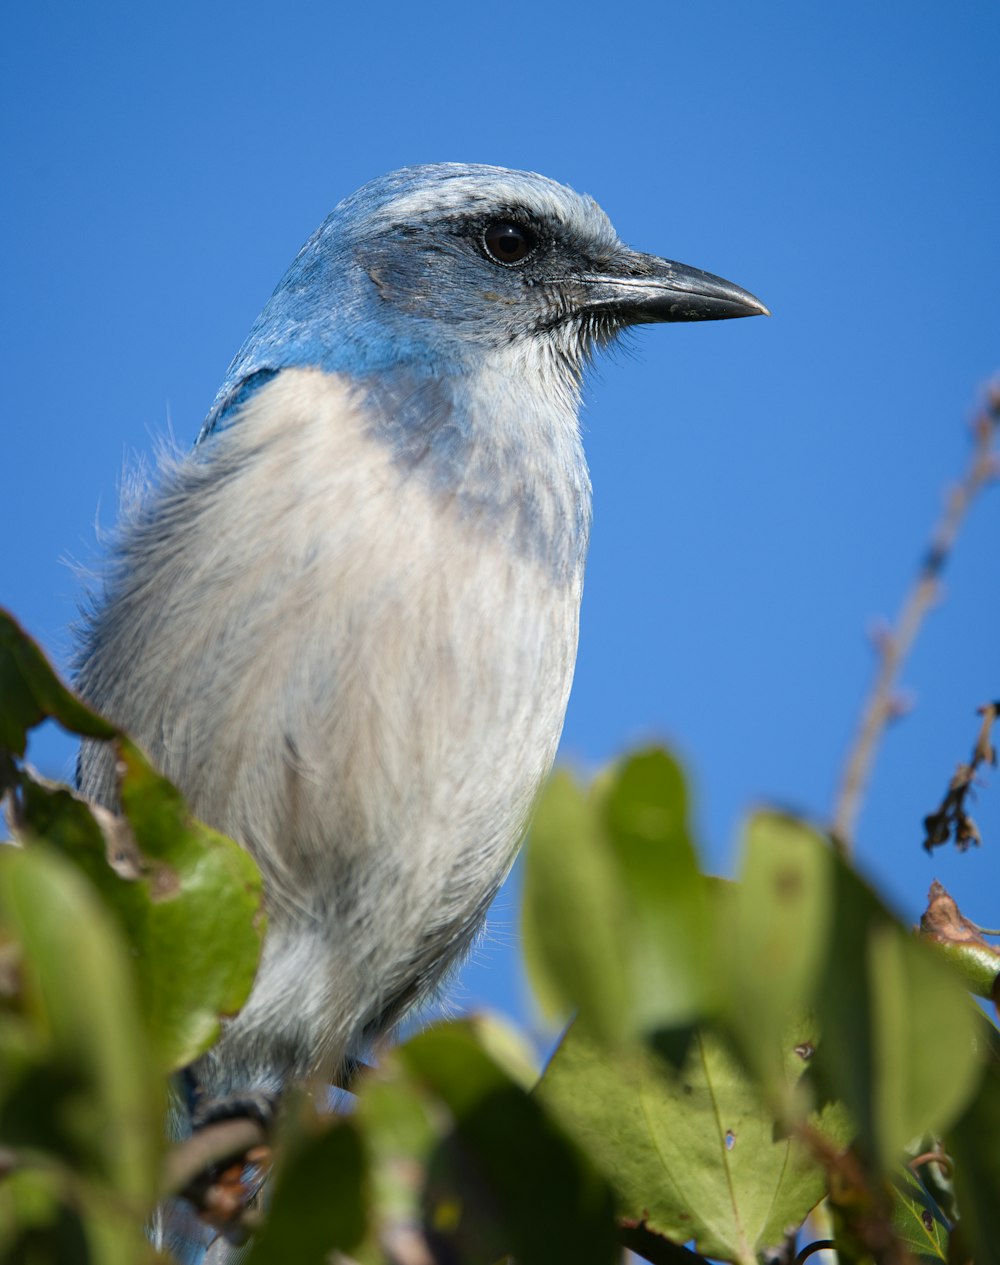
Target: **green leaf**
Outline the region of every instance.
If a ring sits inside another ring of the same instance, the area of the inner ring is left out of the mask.
[[[977,943],[947,944],[923,936],[922,942],[932,947],[947,960],[969,990],[979,996],[994,1001],[1000,1001],[1000,951],[985,942]]]
[[[929,888],[927,908],[921,916],[919,930],[922,941],[931,945],[947,959],[962,979],[966,987],[981,997],[1000,1002],[1000,950],[985,939],[979,927],[963,915],[957,904],[940,882],[934,880]]]
[[[401,1046],[372,1080],[361,1088],[358,1115],[377,1160],[375,1186],[381,1228],[416,1224],[453,1249],[456,1259],[489,1261],[511,1252],[521,1265],[550,1265],[561,1260],[579,1265],[612,1265],[618,1254],[610,1193],[605,1183],[541,1105],[507,1069],[506,1039],[499,1041],[500,1058],[490,1052],[496,1046],[491,1025],[480,1022],[437,1026]]]
[[[364,1265],[380,1265],[383,1259],[376,1238],[390,1235],[394,1226],[420,1226],[425,1220],[432,1222],[435,1216],[434,1202],[426,1193],[431,1158],[440,1145],[444,1128],[440,1108],[431,1092],[415,1084],[391,1052],[379,1060],[378,1070],[366,1076],[359,1087],[357,1111],[369,1160],[372,1218],[368,1242],[353,1255]],[[501,1242],[493,1258],[504,1250]],[[484,1230],[481,1219],[477,1228]]]
[[[982,1070],[977,1053],[977,1018],[973,1004],[951,971],[923,945],[895,925],[876,925],[869,930],[868,963],[873,1019],[873,1101],[875,1134],[887,1163],[911,1139],[925,1133],[937,1133],[951,1123],[971,1096]],[[839,1033],[836,1042],[843,1055],[843,1043]]]
[[[125,767],[121,790],[122,811],[149,866],[141,899],[134,900],[129,937],[146,949],[145,961],[139,957],[144,992],[158,1001],[153,1030],[168,1067],[182,1067],[216,1040],[220,1017],[237,1013],[249,994],[255,977],[266,925],[261,874],[249,854],[232,840],[190,816],[180,793],[151,767],[135,746],[123,740],[120,753]]]
[[[974,1006],[947,964],[897,922],[855,872],[838,860],[834,869],[835,915],[825,966],[817,982],[816,1011],[822,1034],[815,1072],[827,1089],[845,1102],[857,1124],[863,1150],[888,1173],[910,1139],[946,1128],[969,1100],[980,1074]]]
[[[580,1024],[608,1046],[623,1045],[640,1035],[694,1021],[713,1007],[718,976],[714,952],[714,930],[706,884],[699,872],[686,826],[687,807],[683,779],[675,763],[661,750],[638,754],[600,778],[588,796],[567,773],[558,773],[547,786],[537,810],[526,853],[523,922],[526,963],[545,1012],[561,1016],[578,1007]]]
[[[237,1012],[250,992],[259,956],[264,925],[260,873],[245,850],[190,816],[178,791],[152,769],[135,746],[125,739],[119,739],[122,811],[132,834],[113,868],[108,864],[106,840],[88,806],[65,789],[54,789],[22,777],[22,793],[27,826],[35,836],[53,843],[86,872],[120,922],[130,944],[146,1021],[163,1070],[170,1071],[188,1064],[216,1039],[221,1016]]]
[[[790,1109],[781,1093],[780,1064],[789,1022],[798,1014],[815,1013],[820,1038],[813,1071],[827,1094],[845,1104],[857,1126],[863,1153],[890,1174],[902,1150],[913,1137],[945,1128],[963,1108],[980,1076],[974,1008],[948,965],[903,928],[856,872],[837,856],[822,837],[801,822],[764,812],[750,821],[742,880],[730,904],[729,997],[726,1020],[750,1066],[756,1071],[779,1114]]]
[[[324,1265],[333,1251],[350,1252],[363,1240],[367,1224],[366,1164],[358,1128],[350,1119],[341,1119],[293,1141],[278,1172],[265,1223],[255,1238],[246,1265],[284,1265],[292,1259],[298,1265]]]
[[[961,1238],[971,1249],[976,1265],[1000,1265],[1000,1089],[1000,1059],[997,1052],[997,1037],[983,1021],[982,1030],[994,1047],[989,1053],[985,1075],[962,1115],[953,1124],[947,1135],[947,1149],[955,1162],[954,1180],[960,1219]]]
[[[8,612],[0,608],[0,753],[5,749],[16,756],[24,756],[27,731],[51,716],[72,733],[110,740],[117,733],[116,729],[87,708],[61,683],[40,650]]]
[[[629,1026],[630,989],[627,938],[627,906],[599,816],[589,798],[568,772],[559,771],[549,781],[536,810],[525,855],[522,915],[522,935],[526,966],[543,1010],[549,1017],[562,1017],[575,1006],[581,1007],[583,1022],[607,1043],[619,1042]]]
[[[778,1110],[793,1107],[784,1101],[788,1082],[785,1072],[788,1029],[815,1006],[817,981],[827,955],[833,912],[832,852],[817,835],[798,821],[773,813],[758,813],[748,823],[740,882],[719,895],[725,902],[725,917],[719,921],[727,930],[729,1004],[725,1017],[748,1061]]]
[[[218,1034],[220,1017],[237,1011],[250,992],[259,956],[263,931],[261,879],[249,855],[234,842],[191,819],[177,790],[154,772],[137,749],[112,726],[93,714],[61,684],[37,647],[6,613],[0,611],[0,746],[16,757],[24,753],[27,729],[49,716],[80,735],[117,740],[123,777],[121,789],[123,812],[133,837],[125,841],[125,855],[107,857],[107,840],[89,808],[69,791],[38,782],[26,772],[17,775],[25,831],[60,848],[86,872],[117,915],[132,946],[148,1025],[163,1068],[171,1070],[187,1064],[211,1044]]]
[[[378,1071],[366,1077],[360,1091],[357,1113],[369,1153],[375,1227],[383,1239],[391,1239],[400,1227],[423,1226],[455,1246],[456,1258],[489,1261],[503,1256],[509,1244],[498,1219],[496,1206],[487,1184],[472,1172],[455,1134],[452,1117],[431,1086],[394,1053],[380,1060]],[[494,1018],[480,1019],[467,1023],[482,1051],[512,1080],[526,1092],[538,1079],[520,1035]],[[383,1260],[374,1235],[355,1256],[366,1265]]]
[[[46,1265],[50,1262],[87,1262],[89,1258],[84,1222],[80,1216],[59,1198],[60,1182],[56,1172],[34,1169],[15,1169],[0,1180],[0,1261],[14,1265]]]
[[[24,1018],[35,1034],[36,1064],[28,1072],[22,1067],[15,1094],[3,1100],[0,1131],[9,1145],[28,1155],[48,1152],[56,1163],[78,1172],[85,1195],[74,1198],[94,1260],[127,1265],[147,1257],[141,1227],[154,1202],[163,1140],[163,1089],[149,1053],[125,945],[119,929],[84,878],[62,858],[44,847],[0,849],[0,924],[22,946],[20,1000]]]
[[[543,1079],[539,1094],[616,1188],[620,1214],[679,1244],[694,1239],[700,1252],[720,1259],[754,1265],[758,1252],[779,1243],[788,1229],[797,1227],[825,1192],[825,1175],[796,1141],[776,1136],[773,1118],[756,1087],[721,1041],[708,1031],[697,1031],[685,1066],[678,1073],[648,1051],[608,1054],[574,1027],[565,1037]],[[845,1122],[829,1110],[819,1124],[825,1132],[841,1137]]]
[[[930,1262],[948,1259],[949,1227],[934,1199],[912,1173],[906,1168],[893,1179],[893,1208],[892,1227],[900,1243],[920,1261]]]
[[[715,954],[715,927],[708,892],[687,827],[688,811],[686,787],[681,769],[666,752],[658,749],[637,754],[623,764],[616,779],[598,788],[599,802],[603,802],[605,825],[625,897],[631,941],[633,1013],[640,1030],[647,1033],[696,1021],[716,1005],[717,965]]]

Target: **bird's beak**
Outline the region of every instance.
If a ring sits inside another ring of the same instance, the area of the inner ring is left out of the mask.
[[[665,259],[628,250],[616,259],[606,273],[583,276],[583,309],[589,313],[607,314],[624,324],[712,320],[770,314],[768,308],[751,293],[713,274]]]

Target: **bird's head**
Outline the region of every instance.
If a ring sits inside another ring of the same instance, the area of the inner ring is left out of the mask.
[[[718,319],[768,313],[763,304],[748,292],[714,275],[629,248],[621,242],[606,215],[593,200],[539,175],[486,166],[458,164],[407,167],[368,183],[338,206],[303,247],[269,301],[231,367],[208,424],[210,428],[246,394],[246,386],[288,366],[313,366],[358,377],[403,365],[427,372],[460,372],[493,352],[554,355],[570,374],[578,375],[589,352],[628,326],[643,323]]]

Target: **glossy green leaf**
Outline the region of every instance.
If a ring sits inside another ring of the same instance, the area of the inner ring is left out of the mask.
[[[924,937],[922,942],[930,946],[947,960],[969,990],[979,996],[996,1002],[1000,1001],[1000,951],[986,943],[943,944],[938,941]]]
[[[168,1067],[182,1067],[216,1039],[220,1016],[237,1013],[249,994],[256,973],[266,925],[261,874],[249,854],[235,842],[190,816],[179,792],[150,766],[137,748],[123,740],[120,753],[125,769],[121,790],[122,808],[147,866],[142,898],[134,901],[129,922],[130,939],[145,949],[145,961],[139,960],[143,994],[155,999],[154,1032]]]
[[[618,1055],[603,1050],[574,1027],[564,1039],[542,1081],[539,1094],[617,1189],[620,1215],[648,1224],[649,1229],[678,1244],[694,1239],[701,1253],[743,1265],[755,1265],[757,1253],[780,1242],[787,1229],[797,1227],[825,1192],[825,1175],[797,1142],[777,1135],[772,1117],[755,1085],[717,1037],[706,1031],[696,1033],[685,1067],[678,1073],[650,1053],[635,1050]],[[841,1138],[845,1123],[831,1109],[820,1122],[825,1131]]]
[[[96,738],[113,738],[117,730],[86,707],[62,684],[40,650],[8,612],[0,609],[0,751],[5,749],[17,756],[24,756],[27,731],[50,716],[71,732]]]
[[[88,807],[66,790],[38,782],[25,772],[18,775],[26,833],[56,845],[86,871],[119,919],[133,948],[147,1022],[162,1066],[169,1071],[190,1062],[217,1037],[220,1017],[237,1011],[249,993],[257,965],[263,931],[260,876],[248,854],[231,841],[191,819],[177,790],[154,772],[135,747],[119,735],[119,752],[124,775],[121,790],[124,817],[132,832],[123,856],[108,856],[108,843]],[[23,754],[27,729],[49,716],[80,735],[112,740],[119,731],[92,713],[62,685],[38,648],[6,613],[0,611],[0,746],[15,756]]]
[[[114,867],[108,864],[106,840],[87,805],[63,788],[53,789],[24,777],[22,787],[27,825],[33,834],[56,845],[87,873],[119,920],[131,946],[146,1021],[164,1071],[184,1066],[210,1045],[218,1033],[220,1017],[238,1011],[252,986],[260,951],[263,927],[261,878],[251,858],[239,845],[191,818],[177,789],[153,771],[137,748],[122,738],[119,742],[122,770],[122,812],[132,833]]]

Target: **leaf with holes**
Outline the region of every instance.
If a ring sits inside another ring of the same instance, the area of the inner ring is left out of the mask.
[[[543,1078],[538,1094],[617,1189],[619,1212],[678,1244],[693,1239],[702,1253],[741,1265],[755,1265],[758,1253],[780,1243],[787,1230],[798,1226],[825,1192],[824,1174],[796,1141],[776,1136],[774,1121],[755,1086],[720,1040],[706,1029],[695,1033],[685,1064],[678,1073],[650,1052],[611,1055],[573,1028],[561,1044]],[[828,1135],[843,1136],[844,1120],[830,1108],[819,1123]]]
[[[892,1226],[901,1244],[914,1255],[917,1261],[928,1262],[948,1260],[949,1226],[936,1202],[916,1177],[907,1169],[893,1179],[893,1209]]]

